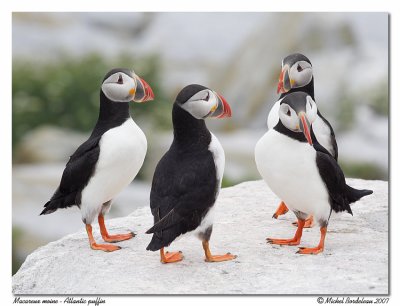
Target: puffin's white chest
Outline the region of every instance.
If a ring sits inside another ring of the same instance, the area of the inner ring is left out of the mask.
[[[213,155],[215,165],[216,169],[216,175],[218,183],[218,189],[216,195],[216,199],[217,199],[220,189],[222,181],[225,164],[225,156],[224,151],[222,146],[214,134],[211,133],[211,141],[209,145],[209,150]],[[199,233],[204,233],[207,229],[207,228],[213,224],[215,209],[215,203],[207,213],[199,226],[193,233],[196,237]]]
[[[128,119],[125,123],[118,127],[111,129],[104,134],[100,142],[100,154],[96,169],[96,172],[103,170],[107,170],[109,173],[118,174],[125,174],[130,177],[134,177],[141,167],[145,157],[147,149],[147,140],[143,132],[132,119]]]
[[[309,214],[313,214],[318,218],[324,216],[329,215],[330,209],[327,190],[320,176],[316,163],[316,151],[309,144],[300,142],[271,129],[257,142],[255,149],[255,159],[258,170],[263,178],[274,193],[287,204],[290,209],[300,211]]]
[[[216,171],[217,180],[219,181],[219,185],[221,185],[224,171],[225,163],[225,156],[223,148],[219,141],[214,134],[211,133],[211,141],[209,145],[209,151],[213,154]]]
[[[89,214],[106,202],[110,200],[131,182],[135,177],[143,164],[147,149],[147,141],[145,135],[132,119],[128,119],[125,123],[104,133],[99,143],[100,149],[100,153],[94,173],[88,184],[84,189],[82,193],[82,214],[85,209],[90,210]]]

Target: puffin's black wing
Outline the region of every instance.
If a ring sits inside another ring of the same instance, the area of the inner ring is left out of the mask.
[[[324,118],[322,114],[321,114],[318,109],[317,113],[318,115],[329,128],[330,129],[331,143],[333,150],[333,156],[336,161],[338,160],[338,148],[334,131],[331,125],[328,120]]]
[[[91,137],[76,150],[70,158],[64,170],[60,184],[53,196],[44,206],[45,207],[41,214],[49,214],[60,208],[67,208],[76,205],[79,207],[81,203],[81,191],[87,184],[94,171],[100,152],[99,142],[102,136],[98,137]]]
[[[372,194],[372,190],[361,190],[355,189],[347,185],[345,179],[343,172],[337,163],[331,155],[324,153],[320,151],[317,151],[316,160],[320,175],[326,186],[328,190],[330,201],[331,209],[337,212],[346,211],[352,215],[352,211],[350,207],[350,204],[357,201],[363,197],[367,195]]]
[[[145,233],[154,233],[152,240],[147,248],[149,250],[157,250],[170,244],[174,239],[180,235],[193,230],[199,226],[203,218],[207,212],[215,202],[218,185],[216,177],[216,171],[212,153],[207,150],[202,150],[183,155],[174,153],[170,151],[162,158],[156,168],[153,180],[150,198],[150,203],[151,211],[154,217],[154,226]]]

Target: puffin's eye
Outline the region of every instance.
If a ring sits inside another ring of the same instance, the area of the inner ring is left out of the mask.
[[[289,108],[288,107],[286,114],[287,116],[291,116],[291,112]]]
[[[210,95],[208,91],[207,94],[207,95],[204,99],[205,101],[209,101]]]
[[[123,79],[121,74],[120,73],[117,83],[119,84],[123,84]]]
[[[300,72],[304,69],[300,66],[300,65],[299,63],[297,66],[297,71]]]

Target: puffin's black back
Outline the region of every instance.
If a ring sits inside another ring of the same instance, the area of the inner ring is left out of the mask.
[[[186,98],[178,95],[177,100],[174,104],[172,114],[174,130],[174,139],[170,148],[158,163],[154,174],[150,198],[151,211],[154,217],[154,226],[146,233],[154,233],[151,241],[146,250],[154,251],[169,245],[175,238],[198,227],[207,212],[215,202],[219,183],[216,178],[216,170],[212,153],[208,149],[211,139],[211,135],[206,126],[204,120],[196,119],[176,104],[184,102]],[[186,93],[190,98],[190,93]]]
[[[103,134],[109,130],[122,124],[130,117],[128,103],[114,102],[110,101],[100,89],[100,108],[98,120],[88,140],[81,144],[75,152],[71,156],[65,167],[59,186],[49,201],[45,205],[41,215],[51,213],[60,208],[65,208],[77,205],[76,206],[80,207],[81,201],[81,192],[88,183],[94,172],[100,153],[99,143]]]
[[[329,196],[329,201],[332,211],[339,212],[346,211],[352,215],[352,211],[350,205],[365,196],[373,193],[373,190],[359,190],[347,185],[344,174],[337,161],[318,141],[315,136],[313,128],[311,126],[311,136],[313,143],[313,148],[317,151],[316,160],[318,170],[323,181],[327,188]]]
[[[365,196],[373,193],[373,191],[368,189],[360,190],[353,188],[346,184],[345,177],[341,168],[340,167],[330,154],[317,150],[316,161],[320,175],[327,188],[331,210],[338,212],[346,211],[352,215],[352,211],[350,205]]]

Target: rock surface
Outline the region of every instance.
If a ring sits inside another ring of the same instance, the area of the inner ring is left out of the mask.
[[[122,249],[112,253],[93,251],[89,248],[86,234],[83,230],[42,247],[31,254],[13,278],[12,290],[14,294],[192,294],[350,294],[361,295],[370,294],[379,295],[388,293],[388,182],[347,179],[348,183],[354,187],[374,189],[374,193],[353,205],[354,216],[347,214],[333,215],[328,230],[325,252],[316,256],[296,255],[297,247],[272,246],[265,243],[265,237],[292,237],[295,229],[291,224],[295,215],[289,213],[277,220],[271,218],[279,200],[262,181],[247,182],[221,191],[216,210],[214,229],[211,239],[211,250],[216,253],[230,252],[239,256],[234,261],[219,263],[205,263],[200,241],[190,234],[171,244],[170,250],[182,250],[185,257],[182,262],[164,265],[159,262],[159,254],[144,250],[152,237],[143,233],[151,226],[152,218],[148,207],[140,208],[125,218],[108,220],[110,232],[123,232],[129,229],[137,233],[136,237],[128,241],[119,243]],[[319,229],[315,227],[304,231],[302,246],[315,246],[319,239]],[[98,227],[94,226],[95,238],[100,242]]]

